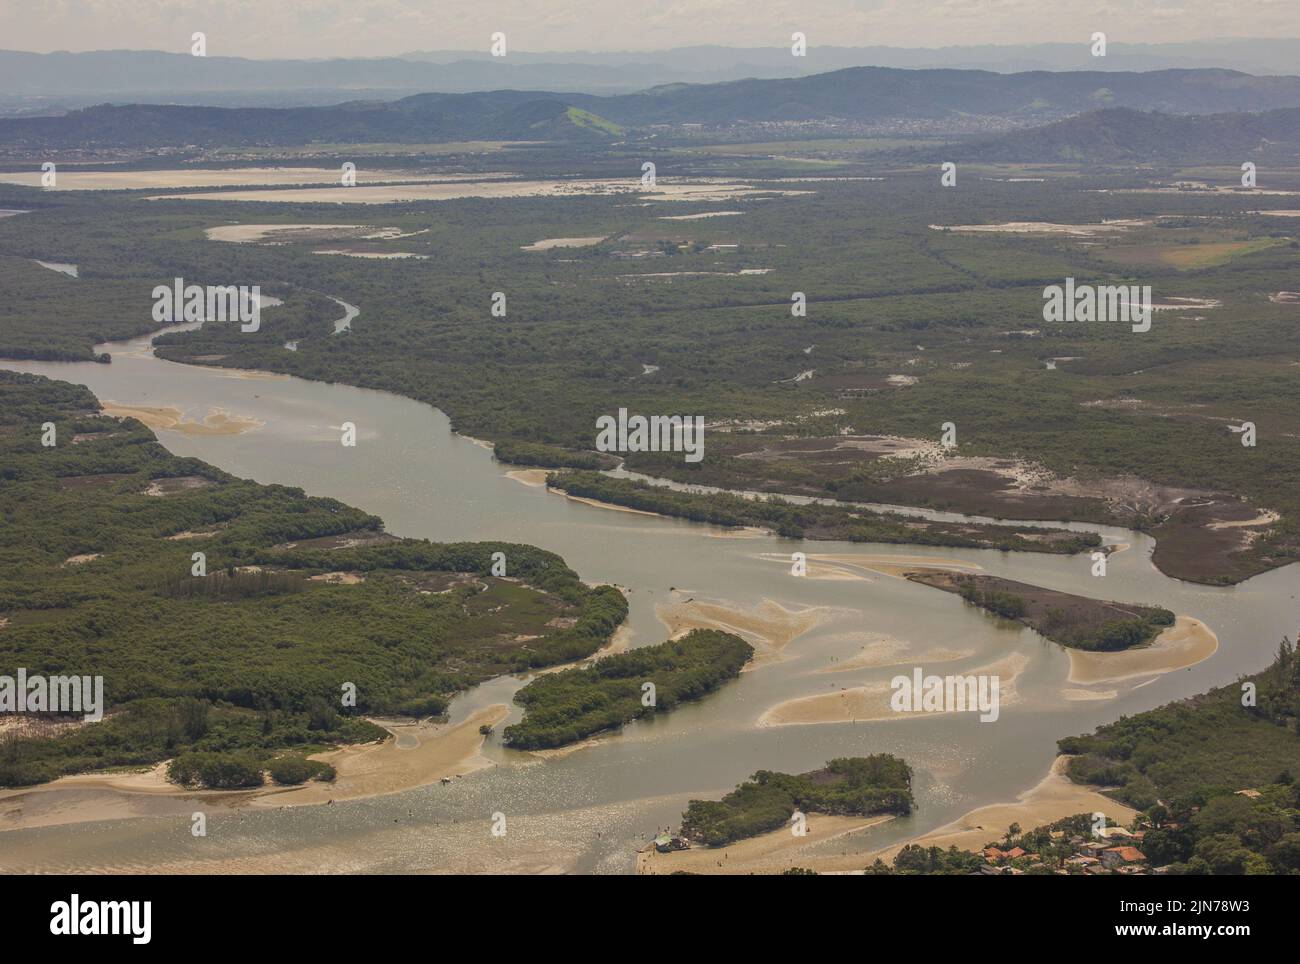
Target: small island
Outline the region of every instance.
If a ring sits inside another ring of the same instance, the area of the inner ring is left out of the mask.
[[[1117,651],[1145,645],[1174,623],[1176,617],[1171,611],[1158,607],[1103,601],[993,576],[953,572],[937,568],[905,572],[908,580],[960,595],[968,602],[998,616],[1019,621],[1051,640],[1069,648],[1093,651]]]
[[[537,677],[517,693],[514,700],[526,708],[524,720],[505,729],[504,742],[515,749],[532,750],[556,748],[579,741],[602,731],[616,729],[637,718],[667,711],[680,702],[701,698],[737,676],[753,654],[753,648],[737,635],[720,631],[697,629],[677,639],[600,659],[591,665]]]
[[[711,847],[721,847],[738,840],[776,830],[788,823],[795,811],[844,816],[907,815],[915,805],[911,790],[912,770],[905,761],[890,754],[832,759],[821,769],[797,775],[761,770],[718,801],[691,800],[682,818],[682,838]]]
[[[729,492],[685,491],[632,479],[613,477],[590,471],[552,472],[547,478],[547,487],[577,497],[671,517],[726,527],[762,527],[784,537],[820,540],[959,547],[1062,554],[1072,554],[1101,546],[1098,533],[1037,527],[968,522],[942,522],[899,513],[883,512],[851,503],[795,503],[776,496],[750,498]]]

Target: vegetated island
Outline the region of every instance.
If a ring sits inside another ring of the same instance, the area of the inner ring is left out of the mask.
[[[0,371],[0,588],[0,673],[103,676],[103,719],[86,723],[82,714],[10,713],[0,734],[0,787],[27,786],[72,773],[172,762],[169,775],[181,785],[224,789],[262,786],[267,772],[281,784],[331,776],[329,768],[305,757],[326,748],[389,738],[368,715],[438,716],[456,693],[494,676],[586,658],[604,645],[627,614],[627,600],[615,586],[587,587],[557,554],[510,542],[442,544],[387,535],[379,518],[333,499],[309,497],[300,489],[241,480],[201,461],[172,455],[139,420],[106,417],[88,389],[38,376]],[[493,575],[493,554],[504,554],[506,576]],[[55,445],[42,445],[45,423],[53,423]],[[195,551],[202,553],[206,575],[195,575]],[[354,687],[354,704],[342,699]]]
[[[696,629],[679,638],[600,659],[591,665],[540,676],[518,691],[514,700],[525,707],[524,719],[503,731],[505,744],[523,750],[550,749],[577,742],[602,731],[617,728],[640,717],[665,712],[680,702],[701,698],[737,676],[753,654],[752,646],[736,635],[716,630]]]
[[[1157,607],[1102,601],[990,575],[960,573],[936,568],[905,572],[908,580],[960,595],[968,602],[996,615],[1021,622],[1053,641],[1070,648],[1094,651],[1115,651],[1145,645],[1175,622],[1175,615],[1169,610]]]
[[[727,527],[757,526],[773,529],[780,536],[821,540],[928,545],[1070,554],[1101,546],[1101,538],[1097,533],[1045,528],[962,522],[940,522],[848,505],[794,504],[775,496],[753,499],[725,492],[711,493],[687,492],[632,479],[614,478],[595,472],[575,471],[549,474],[546,486],[570,495],[679,518]]]
[[[915,805],[911,790],[912,771],[905,761],[888,753],[832,759],[821,769],[797,775],[761,770],[718,801],[691,800],[683,816],[681,831],[684,839],[715,848],[784,827],[796,811],[850,816],[907,815]]]

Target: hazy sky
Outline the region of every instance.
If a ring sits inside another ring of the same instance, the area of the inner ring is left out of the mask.
[[[1084,42],[1095,30],[1105,31],[1111,42],[1152,43],[1230,37],[1300,37],[1300,0],[824,0],[374,0],[0,0],[0,48],[26,50],[156,49],[187,53],[193,31],[206,32],[209,56],[288,57],[379,56],[438,49],[486,50],[492,32],[505,31],[509,48],[532,51],[649,49],[710,43],[732,46],[783,46],[795,29],[806,33],[809,45],[878,45],[927,47],[1067,41]]]

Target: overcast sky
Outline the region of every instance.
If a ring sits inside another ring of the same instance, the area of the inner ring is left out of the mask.
[[[787,46],[792,30],[806,33],[809,45],[934,47],[975,44],[1012,44],[1058,41],[1085,42],[1095,30],[1105,31],[1110,42],[1154,43],[1230,37],[1300,37],[1300,0],[821,0],[0,0],[0,49],[39,50],[154,49],[188,53],[192,32],[206,32],[209,55],[285,58],[393,55],[418,50],[486,50],[493,32],[505,31],[509,48],[523,51],[632,50],[711,44],[734,46]]]

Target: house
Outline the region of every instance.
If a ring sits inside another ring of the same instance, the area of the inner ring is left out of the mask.
[[[681,837],[664,833],[655,838],[653,843],[656,850],[661,853],[667,853],[689,849],[690,845],[688,841]]]
[[[987,862],[993,863],[997,863],[1006,857],[1006,853],[995,847],[990,847],[982,850],[982,855]]]
[[[1129,864],[1144,863],[1146,859],[1144,854],[1136,848],[1131,846],[1121,846],[1106,849],[1101,852],[1100,857],[1103,865],[1109,869]]]
[[[1027,852],[1018,846],[1004,852],[1005,859],[1014,860],[1026,856]]]

